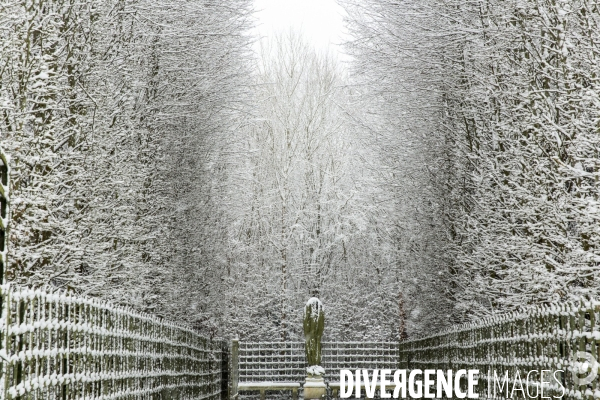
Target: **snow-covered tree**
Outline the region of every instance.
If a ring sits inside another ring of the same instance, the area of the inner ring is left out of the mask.
[[[409,198],[400,212],[405,221],[415,221],[399,236],[398,244],[410,244],[403,259],[407,262],[415,257],[426,257],[407,270],[414,280],[411,285],[421,293],[406,299],[422,309],[417,319],[423,323],[424,310],[442,323],[512,310],[524,305],[599,293],[597,236],[593,227],[597,221],[598,171],[597,161],[598,67],[598,37],[599,9],[593,1],[480,1],[451,0],[447,1],[343,1],[350,13],[350,27],[355,37],[348,47],[356,57],[355,72],[370,95],[376,121],[369,124],[378,137],[389,133],[384,144],[401,143],[400,147],[390,149],[390,165],[397,165],[392,183]]]
[[[388,192],[387,199],[392,206],[393,242],[401,282],[396,289],[403,298],[402,304],[407,317],[406,328],[409,334],[443,326],[453,321],[452,299],[454,288],[449,284],[453,258],[449,251],[447,216],[449,204],[446,183],[449,171],[447,152],[449,147],[444,134],[442,119],[443,101],[443,65],[435,58],[444,44],[444,37],[435,37],[438,22],[431,8],[437,6],[435,1],[412,2],[408,1],[344,1],[349,17],[348,25],[352,38],[346,47],[352,56],[351,73],[364,113],[356,115],[356,123],[363,126],[370,134],[367,139],[380,180]]]
[[[69,0],[4,1],[0,6],[0,113],[0,141],[13,160],[13,214],[8,273],[8,280],[36,286],[49,285],[108,298],[162,314],[177,311],[180,318],[195,322],[207,315],[189,313],[189,296],[196,296],[201,285],[193,286],[217,258],[208,234],[224,224],[201,199],[215,200],[210,187],[218,184],[210,160],[219,157],[238,121],[243,100],[249,38],[244,33],[249,26],[249,1],[238,0],[222,4],[210,2],[123,0],[74,2]]]
[[[224,279],[227,289],[227,314],[222,317],[226,331],[237,333],[245,338],[291,340],[301,339],[302,309],[307,299],[314,295],[320,298],[328,311],[326,338],[388,338],[397,336],[397,292],[387,290],[396,287],[397,279],[388,222],[390,210],[386,206],[383,187],[365,161],[368,150],[364,147],[361,128],[353,124],[348,114],[353,105],[351,89],[346,86],[345,72],[330,55],[316,53],[296,33],[287,33],[270,42],[264,42],[255,70],[255,116],[239,134],[239,145],[233,154],[229,176],[231,180],[227,214],[233,223],[229,231],[231,264]],[[346,325],[355,323],[357,329],[347,329]]]

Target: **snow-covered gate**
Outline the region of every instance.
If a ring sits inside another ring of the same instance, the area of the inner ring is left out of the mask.
[[[305,358],[304,342],[256,342],[232,341],[232,380],[235,384],[253,382],[292,382],[303,384],[306,378],[306,370],[307,364]],[[399,342],[322,342],[322,366],[325,370],[325,382],[339,382],[340,369],[387,369],[396,370],[399,366]],[[233,393],[237,393],[237,387],[233,387]]]
[[[222,340],[211,340],[183,325],[162,320],[157,317],[95,299],[88,299],[70,294],[20,288],[2,285],[0,289],[1,307],[0,330],[0,358],[2,362],[0,376],[0,399],[195,399],[218,400],[227,399],[228,347]]]
[[[253,382],[268,381],[273,382],[286,381],[303,383],[306,377],[306,367],[304,342],[249,342],[239,341],[238,365],[240,382],[255,381]],[[322,342],[322,366],[325,370],[325,381],[339,380],[340,369],[397,369],[399,364],[399,342]]]

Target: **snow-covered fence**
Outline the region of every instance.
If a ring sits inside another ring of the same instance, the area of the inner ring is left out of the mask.
[[[129,308],[114,306],[102,301],[61,293],[51,293],[2,285],[0,289],[1,303],[0,336],[0,356],[2,363],[0,382],[0,399],[28,398],[35,399],[197,399],[220,400],[222,393],[226,393],[227,349],[223,341],[204,338],[186,326],[164,321],[155,316],[137,312]]]
[[[304,382],[306,378],[306,370],[307,364],[304,350],[305,342],[243,342],[239,342],[238,364],[239,382]],[[325,381],[339,381],[340,369],[397,369],[399,357],[398,342],[322,342],[322,354],[321,365],[325,370]]]
[[[326,369],[326,379],[329,381],[340,381],[340,369],[389,369],[394,370],[398,368],[399,353],[398,348],[398,342],[323,342],[322,366]]]
[[[595,361],[600,359],[600,302],[582,301],[575,303],[536,307],[517,313],[508,314],[454,327],[431,336],[400,342],[400,369],[439,369],[444,370],[479,369],[481,374],[478,389],[479,393],[488,393],[487,372],[496,370],[498,377],[508,371],[509,378],[515,378],[517,371],[525,384],[527,372],[534,370],[566,371],[555,374],[567,392],[565,398],[584,398],[591,399],[600,397],[600,380],[595,374],[600,375],[600,365]],[[558,384],[554,384],[552,389],[544,391],[544,396],[559,396],[563,393]],[[531,375],[530,383],[539,383],[539,375]],[[545,381],[552,379],[546,372]],[[497,398],[506,398],[499,393]],[[530,393],[536,393],[533,387]]]

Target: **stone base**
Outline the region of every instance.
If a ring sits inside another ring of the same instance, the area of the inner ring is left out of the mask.
[[[323,400],[326,396],[326,390],[327,388],[323,377],[319,376],[318,377],[310,376],[306,378],[306,381],[303,387],[304,396],[304,400],[313,399]]]

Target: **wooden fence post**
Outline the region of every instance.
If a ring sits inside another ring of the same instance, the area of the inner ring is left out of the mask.
[[[230,375],[230,370],[229,366],[230,362],[230,348],[228,340],[223,339],[221,342],[221,400],[227,400],[229,395]]]
[[[5,284],[6,282],[7,257],[8,237],[8,227],[10,219],[10,200],[9,196],[10,186],[10,168],[8,158],[0,147],[0,266],[1,284]]]
[[[230,357],[229,363],[228,386],[227,395],[229,400],[237,399],[238,395],[239,368],[239,340],[235,338],[231,340],[230,351],[229,355]]]
[[[8,158],[0,147],[0,284],[6,284],[7,255],[8,251],[8,228],[10,220],[10,200],[9,196],[10,186],[10,167]],[[9,289],[3,289],[0,295],[0,317],[5,319],[4,327],[0,333],[0,350],[4,350],[8,355],[9,334],[8,336],[10,315]],[[0,363],[0,370],[0,391],[3,395],[3,398],[7,398],[7,389],[9,385],[7,374],[9,366],[9,361]]]

